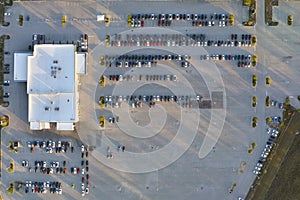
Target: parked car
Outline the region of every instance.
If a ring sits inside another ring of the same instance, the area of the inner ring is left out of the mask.
[[[10,95],[10,93],[9,92],[5,92],[3,96],[4,98],[8,98]]]

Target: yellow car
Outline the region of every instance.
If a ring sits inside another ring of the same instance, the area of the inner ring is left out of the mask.
[[[100,78],[100,79],[99,83],[101,87],[105,87],[106,78],[103,74]]]
[[[105,126],[105,120],[104,116],[100,116],[99,119],[99,124],[101,128],[104,128]]]
[[[110,24],[110,16],[109,15],[105,15],[105,26],[109,26]]]
[[[67,19],[66,15],[64,15],[63,14],[61,23],[63,27],[66,25]]]

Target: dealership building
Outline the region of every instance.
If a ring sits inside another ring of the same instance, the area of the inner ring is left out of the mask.
[[[79,121],[79,94],[78,90],[79,80],[79,75],[86,75],[86,53],[76,52],[76,46],[72,44],[36,44],[33,48],[33,52],[17,53],[14,54],[14,82],[27,82],[28,106],[28,120],[31,130],[40,130],[53,128],[59,130],[74,130],[75,123]]]

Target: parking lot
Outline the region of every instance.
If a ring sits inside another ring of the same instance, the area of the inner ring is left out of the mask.
[[[31,136],[25,133],[17,132],[7,128],[7,131],[3,131],[2,148],[2,153],[3,157],[2,162],[2,181],[8,183],[15,182],[15,187],[18,187],[17,192],[20,195],[24,196],[24,199],[28,199],[37,198],[34,196],[38,196],[41,198],[59,198],[60,195],[65,195],[72,190],[73,199],[83,195],[84,196],[89,194],[90,180],[88,148],[82,146],[76,139],[64,136],[58,138],[52,133],[46,132],[40,133],[39,137],[35,136]],[[11,175],[7,169],[12,160],[14,164],[14,171]],[[18,142],[18,145],[12,151],[9,146],[10,142]],[[52,197],[56,195],[57,197]]]
[[[299,26],[294,26],[287,29],[284,24],[272,29],[264,25],[262,3],[257,2],[258,22],[255,27],[243,27],[241,23],[247,15],[240,2],[211,2],[198,4],[190,2],[119,2],[115,1],[99,2],[49,2],[15,2],[13,6],[6,11],[12,14],[4,18],[12,24],[7,28],[2,27],[4,34],[9,33],[12,39],[5,43],[5,63],[11,72],[4,75],[4,80],[10,81],[4,89],[4,93],[10,93],[4,98],[10,102],[8,109],[1,108],[1,112],[10,116],[10,127],[2,130],[2,190],[4,195],[11,181],[19,181],[24,183],[18,192],[13,193],[11,198],[34,199],[52,198],[65,199],[81,199],[83,190],[85,199],[200,199],[234,199],[245,197],[261,165],[260,161],[270,150],[269,138],[276,136],[276,129],[268,131],[265,121],[266,117],[282,117],[282,110],[276,105],[266,108],[265,99],[267,95],[278,103],[284,102],[286,96],[291,96],[291,103],[299,108],[297,99],[300,83],[296,81],[300,75],[297,67],[299,47],[293,43],[299,31]],[[89,48],[87,75],[80,79],[80,121],[76,126],[77,132],[61,132],[49,131],[33,132],[28,130],[27,115],[27,99],[25,83],[13,83],[13,52],[28,51],[28,46],[32,44],[32,34],[44,34],[46,42],[65,43],[78,40],[85,32],[88,36]],[[214,27],[210,19],[201,18],[201,14],[207,14],[207,18],[214,13],[228,15],[233,14],[235,18],[235,26],[224,25],[227,19],[215,20]],[[96,15],[101,13],[109,14],[111,18],[110,27],[96,21]],[[150,18],[145,21],[142,28],[142,16],[128,26],[128,15],[150,14]],[[19,153],[9,152],[9,141],[20,141]],[[19,27],[17,19],[19,14],[30,17],[23,27]],[[222,110],[226,110],[226,119],[218,137],[218,125],[222,125]],[[66,150],[58,149],[58,141],[71,143]],[[190,20],[181,20],[177,20],[176,14],[190,14]],[[258,78],[257,87],[253,88],[250,81],[254,73]],[[268,74],[274,80],[269,87],[265,85],[265,79]],[[61,27],[61,17],[64,13],[67,17],[66,27]],[[258,117],[257,128],[251,127],[253,115]],[[170,150],[167,156],[162,153],[157,158],[151,156],[166,149]],[[82,159],[81,145],[86,144],[89,158],[86,157],[86,148]],[[105,87],[98,84],[102,75],[106,76]],[[12,159],[14,163],[14,173],[10,174],[8,168]],[[253,108],[251,100],[253,95],[257,97],[257,106]],[[247,151],[253,142],[257,143],[251,155]],[[252,67],[253,55],[258,56],[257,66]],[[99,118],[104,117],[105,128],[99,127]],[[257,36],[257,46],[252,45],[250,37]],[[238,173],[242,162],[246,163],[243,173]],[[174,148],[168,148],[176,139],[178,143]],[[207,154],[203,154],[203,144],[207,144]],[[179,141],[176,137],[182,129],[183,134]],[[106,100],[101,108],[100,96]],[[22,166],[22,161],[28,161],[28,166]],[[167,163],[168,158],[174,158],[173,162]],[[234,182],[237,186],[229,193]],[[300,7],[299,3],[293,2],[293,6]],[[173,21],[163,24],[161,20]],[[219,72],[222,82],[216,76]],[[88,184],[87,172],[91,178]],[[201,148],[203,157],[199,158]],[[281,9],[286,9],[286,2]],[[87,160],[90,167],[87,171]],[[155,16],[151,19],[152,11]],[[278,14],[280,19],[285,17]],[[73,145],[74,153],[70,150]],[[28,193],[24,192],[28,186]]]

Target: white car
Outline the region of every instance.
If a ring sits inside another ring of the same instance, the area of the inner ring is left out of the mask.
[[[53,151],[51,147],[49,148],[50,147],[46,147],[46,151],[45,149],[46,153],[53,153]]]
[[[265,148],[272,149],[272,146],[267,144],[266,144]]]
[[[62,194],[62,189],[61,188],[56,191],[58,194]]]
[[[85,149],[83,144],[82,146],[81,144],[81,152],[84,152],[84,148]]]
[[[85,169],[83,167],[82,169],[82,174],[86,173],[85,172]]]
[[[73,174],[77,174],[77,168],[73,168]]]
[[[258,167],[262,167],[264,165],[261,163],[257,163],[256,166]]]
[[[88,194],[89,194],[89,188],[87,186],[85,189],[85,193]]]
[[[22,162],[22,166],[27,167],[29,164],[30,163],[26,160],[23,160]]]
[[[268,155],[263,153],[262,152],[261,157],[266,158],[267,156]]]
[[[81,194],[83,195],[81,196],[85,196],[85,191],[83,189]]]
[[[279,135],[275,132],[274,131],[271,135],[275,137],[277,137]]]
[[[4,86],[9,86],[10,82],[9,80],[5,80],[3,83]]]
[[[28,142],[27,143],[29,148],[33,147],[33,145],[30,141]]]

